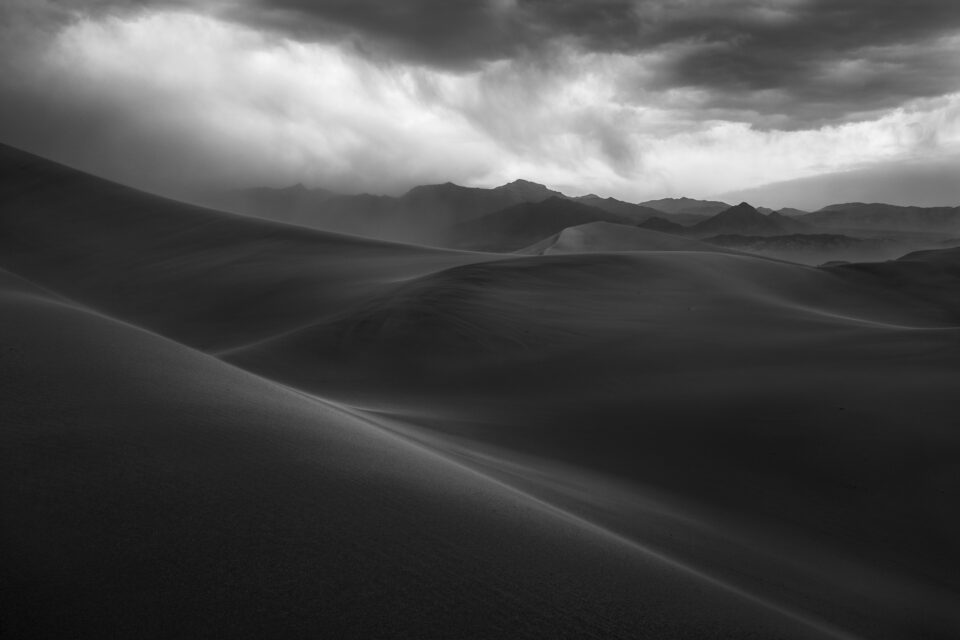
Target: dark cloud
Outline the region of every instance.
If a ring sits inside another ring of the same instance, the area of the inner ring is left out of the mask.
[[[902,104],[911,99],[932,97],[960,90],[960,2],[925,0],[914,2],[856,2],[852,0],[820,0],[799,5],[794,15],[784,19],[743,23],[727,20],[729,36],[710,39],[711,44],[671,60],[657,80],[660,87],[689,86],[708,90],[711,108],[753,111],[759,116],[784,116],[770,123],[787,128],[818,125]],[[711,26],[679,23],[679,33],[711,32]],[[952,43],[942,40],[953,36]]]
[[[256,0],[237,6],[227,13],[231,17],[256,26],[277,29],[300,39],[346,38],[372,53],[385,53],[448,68],[466,68],[486,60],[515,56],[525,45],[526,35],[522,25],[515,20],[500,16],[488,2],[450,2],[446,0],[415,0],[411,2],[386,2],[378,0],[331,0],[320,2],[305,0],[285,0],[269,1]]]
[[[258,184],[333,179],[328,185],[379,191],[410,186],[416,181],[482,180],[512,172],[603,192],[602,184],[628,189],[719,188],[840,167],[898,153],[932,154],[957,145],[956,113],[924,99],[960,91],[960,1],[949,0],[497,0],[0,0],[0,139],[129,182],[153,188],[244,180]],[[931,115],[881,122],[897,106]],[[868,124],[847,135],[847,127],[819,127],[844,122]],[[296,41],[323,43],[317,47],[298,47]]]
[[[694,117],[740,120],[765,128],[801,128],[833,123],[921,98],[960,90],[960,2],[949,0],[534,0],[231,0],[213,3],[190,0],[9,0],[0,10],[2,21],[16,28],[4,30],[6,40],[77,16],[149,8],[180,8],[189,7],[305,41],[344,40],[372,57],[397,58],[455,71],[471,70],[488,61],[548,58],[561,46],[583,52],[644,54],[635,85],[625,81],[622,95],[629,101],[658,105],[665,90],[682,88],[695,89],[697,98],[682,106]],[[23,36],[13,50],[27,47]]]
[[[850,115],[894,106],[914,98],[931,97],[960,89],[960,42],[944,43],[941,38],[960,35],[960,3],[955,0],[916,0],[911,2],[880,0],[731,0],[715,2],[685,2],[609,0],[475,0],[456,2],[445,0],[327,0],[253,0],[235,9],[233,17],[261,26],[285,30],[298,38],[349,38],[368,51],[410,59],[442,68],[467,69],[488,61],[551,53],[558,43],[594,53],[661,53],[653,82],[632,88],[634,95],[675,88],[691,88],[705,91],[703,104],[689,106],[713,111],[713,115],[750,121],[761,126],[800,127],[842,120]]]

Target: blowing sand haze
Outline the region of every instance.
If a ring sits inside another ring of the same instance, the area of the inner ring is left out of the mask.
[[[906,640],[960,638],[960,247],[960,121],[957,70],[960,10],[945,0],[893,7],[864,2],[595,3],[241,2],[18,4],[0,10],[0,141],[0,634],[5,638],[808,638]]]

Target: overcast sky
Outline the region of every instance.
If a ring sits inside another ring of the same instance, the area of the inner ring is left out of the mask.
[[[891,170],[902,164],[921,185],[925,204],[957,204],[960,149],[960,3],[956,0],[340,0],[2,0],[0,11],[0,140],[132,184],[172,194],[202,188],[301,183],[349,192],[397,193],[417,184],[444,182],[490,186],[525,177],[574,194],[593,192],[633,200],[680,195],[704,197],[784,182],[786,189],[762,192],[765,206],[812,206],[837,200],[917,198],[920,190],[905,183],[902,191],[888,196]]]

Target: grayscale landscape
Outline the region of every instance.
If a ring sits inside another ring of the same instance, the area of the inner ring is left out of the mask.
[[[960,633],[960,5],[774,0],[707,2],[298,2],[290,0],[132,3],[15,0],[0,10],[0,316],[0,636],[14,638],[722,638],[953,639]]]

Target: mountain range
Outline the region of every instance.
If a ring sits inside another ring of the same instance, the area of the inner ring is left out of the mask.
[[[847,203],[831,205],[802,217],[805,222],[822,227],[833,228],[950,233],[960,233],[960,207],[914,207],[900,206],[878,203]]]
[[[856,259],[882,259],[946,242],[960,234],[960,208],[928,208],[859,203],[831,205],[817,211],[755,209],[746,202],[733,206],[717,201],[676,198],[652,200],[636,204],[596,195],[570,197],[531,181],[519,180],[491,189],[459,186],[451,183],[416,187],[399,197],[365,195],[346,196],[319,189],[307,189],[300,185],[283,189],[256,188],[221,194],[209,202],[236,212],[328,230],[388,240],[490,251],[514,251],[560,232],[563,228],[597,222],[610,222],[703,239],[722,236],[727,244],[740,237],[739,248],[806,262],[820,259],[843,260],[855,254],[844,255],[844,248],[855,250]],[[780,237],[784,240],[759,242],[750,239]]]

